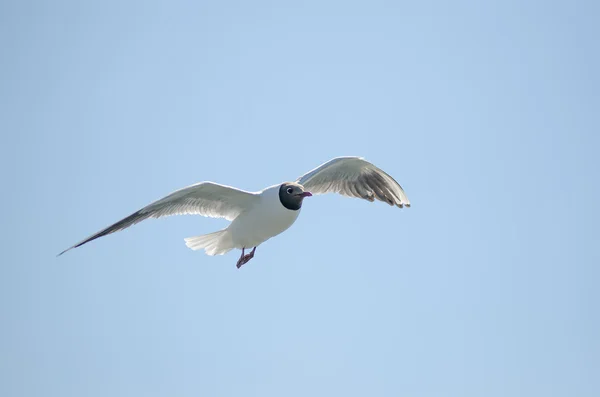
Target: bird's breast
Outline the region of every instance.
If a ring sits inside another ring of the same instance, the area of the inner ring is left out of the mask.
[[[288,229],[296,220],[301,210],[292,211],[285,208],[278,202],[263,201],[249,211],[243,213],[234,220],[229,227],[231,232],[234,245],[238,248],[248,248],[256,246]]]

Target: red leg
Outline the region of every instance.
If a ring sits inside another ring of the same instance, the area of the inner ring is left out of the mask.
[[[246,262],[243,262],[245,257],[244,252],[245,252],[245,248],[242,248],[242,253],[239,259],[238,260],[236,265],[238,269]]]
[[[238,269],[249,261],[254,257],[254,252],[255,254],[256,247],[254,247],[252,251],[248,254],[244,255],[244,249],[242,249],[242,255],[238,261],[237,265],[236,265]]]

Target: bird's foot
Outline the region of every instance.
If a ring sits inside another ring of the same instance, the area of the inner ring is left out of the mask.
[[[256,247],[254,247],[252,251],[248,254],[244,255],[244,249],[242,249],[242,254],[239,259],[236,265],[236,266],[238,269],[249,261],[254,257],[254,252],[255,254]]]

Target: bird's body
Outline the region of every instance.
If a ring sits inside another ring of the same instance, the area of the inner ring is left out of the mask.
[[[242,254],[237,264],[238,268],[253,258],[257,246],[288,229],[298,218],[304,198],[317,194],[333,192],[352,197],[356,197],[371,201],[376,199],[401,208],[411,205],[400,185],[390,176],[372,164],[361,158],[355,157],[338,157],[318,167],[302,176],[295,181],[274,185],[257,192],[249,192],[211,182],[203,182],[178,190],[163,198],[154,202],[116,223],[102,230],[59,254],[98,238],[129,227],[146,219],[181,214],[195,214],[212,217],[220,217],[232,221],[227,228],[213,233],[185,239],[186,245],[193,250],[204,249],[208,255],[222,255],[233,249],[242,249]],[[251,248],[250,254],[245,254],[245,250]]]
[[[189,238],[185,239],[187,246],[194,250],[205,248],[208,254],[223,254],[235,248],[239,249],[256,247],[286,230],[296,221],[301,209],[295,210],[289,210],[279,203],[279,193],[280,185],[274,185],[258,193],[257,198],[250,207],[235,218],[227,228],[213,234]],[[206,239],[205,236],[214,236],[214,239]],[[208,247],[209,242],[213,243]]]
[[[259,194],[260,199],[252,211],[244,212],[231,223],[229,227],[236,248],[251,247],[257,246],[288,229],[298,218],[301,208],[294,210],[289,210],[279,203],[279,184],[266,189]]]

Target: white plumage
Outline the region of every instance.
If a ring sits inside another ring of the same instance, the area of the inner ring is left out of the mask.
[[[388,174],[362,158],[356,157],[337,157],[323,164],[300,177],[296,181],[275,185],[258,192],[249,192],[211,182],[201,182],[176,191],[152,203],[114,224],[96,233],[59,254],[60,255],[71,249],[103,236],[122,230],[149,218],[158,218],[172,215],[193,214],[211,217],[224,218],[232,222],[227,228],[213,233],[185,239],[186,245],[193,250],[204,249],[208,255],[222,255],[235,248],[242,249],[242,255],[238,261],[238,268],[251,259],[257,246],[288,229],[296,220],[300,212],[303,199],[314,194],[337,193],[350,197],[356,197],[371,201],[377,200],[400,207],[410,207],[410,203],[401,186]],[[243,250],[253,247],[252,253],[245,255]]]
[[[255,247],[286,230],[294,223],[301,210],[291,211],[277,203],[278,199],[277,195],[280,185],[276,185],[263,190],[257,196],[258,198],[247,211],[242,212],[227,228],[215,233],[185,239],[187,246],[193,250],[204,249],[208,255],[220,255],[226,253],[235,248],[240,249],[244,248]]]

